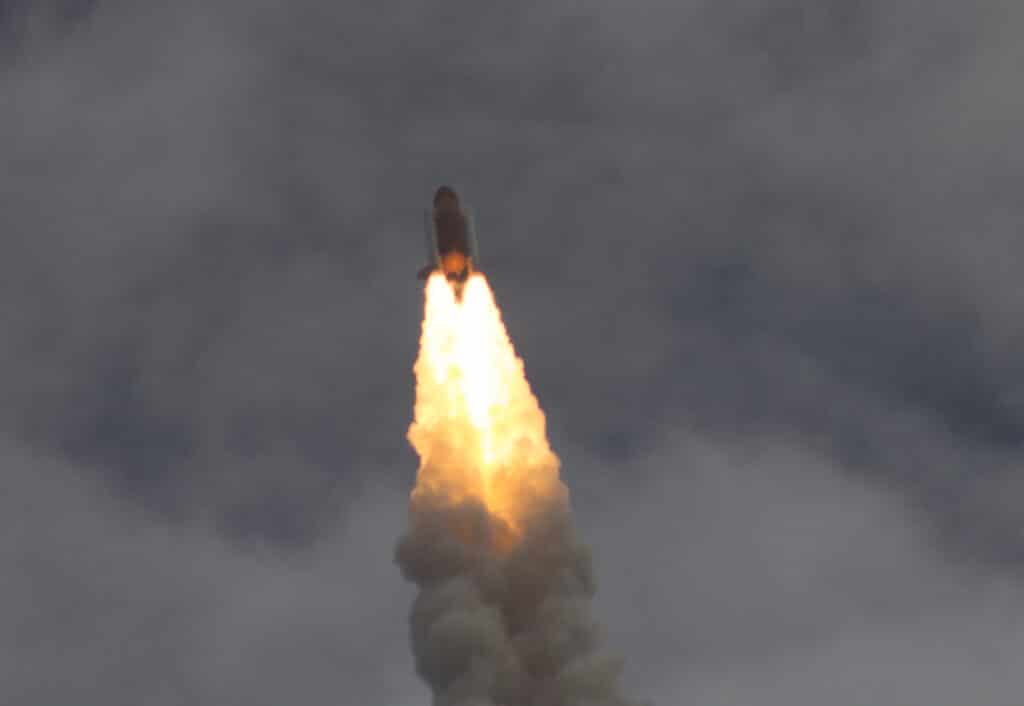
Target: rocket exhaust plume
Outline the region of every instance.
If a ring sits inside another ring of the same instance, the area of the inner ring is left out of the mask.
[[[436,273],[428,279],[420,351],[415,365],[416,393],[414,420],[407,434],[421,461],[410,503],[410,526],[397,547],[396,557],[405,577],[420,588],[410,616],[412,645],[418,673],[431,686],[434,706],[626,706],[618,690],[620,664],[601,650],[599,632],[589,610],[594,587],[589,555],[574,535],[567,490],[559,477],[559,460],[548,445],[543,413],[526,380],[522,361],[516,355],[485,277],[474,273],[465,284],[460,302],[444,277]]]

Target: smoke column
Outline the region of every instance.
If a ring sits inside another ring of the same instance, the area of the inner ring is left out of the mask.
[[[433,706],[626,706],[618,690],[620,664],[601,650],[598,628],[590,614],[594,582],[588,553],[574,535],[567,489],[559,478],[559,462],[547,442],[544,415],[526,380],[522,361],[516,356],[485,278],[475,273],[466,284],[460,303],[443,277],[435,273],[428,281],[420,350],[415,366],[416,388],[415,414],[408,436],[421,461],[410,501],[410,524],[395,553],[404,576],[420,588],[410,615],[412,644],[417,670],[433,691]]]

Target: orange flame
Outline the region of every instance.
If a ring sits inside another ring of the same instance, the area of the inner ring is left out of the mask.
[[[504,520],[515,534],[532,507],[537,502],[566,494],[558,476],[560,465],[547,440],[545,418],[525,376],[523,361],[516,355],[487,282],[481,274],[475,272],[465,284],[460,302],[444,276],[434,273],[427,282],[425,308],[419,354],[415,364],[416,396],[414,419],[407,436],[421,459],[413,499],[425,495],[453,503],[471,499],[481,501],[491,514]]]

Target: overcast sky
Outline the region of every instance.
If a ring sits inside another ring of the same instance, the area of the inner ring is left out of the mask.
[[[0,704],[426,706],[430,697],[414,673],[405,624],[413,594],[392,561],[417,463],[406,441],[421,304],[422,212],[438,183],[453,183],[475,207],[484,266],[541,404],[599,577],[597,611],[613,648],[625,656],[628,691],[662,706],[1019,706],[1024,687],[1024,299],[1024,200],[1023,8],[1013,0],[687,0],[678,3],[526,2],[502,7],[463,0],[122,2],[117,0],[0,0],[0,391],[0,451],[5,486],[0,494]]]

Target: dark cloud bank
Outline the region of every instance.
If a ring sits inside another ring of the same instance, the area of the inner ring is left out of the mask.
[[[1021,10],[1011,2],[727,2],[641,7],[525,3],[501,10],[468,3],[391,2],[365,9],[320,3],[0,2],[0,200],[4,253],[0,261],[0,432],[4,474],[0,625],[0,702],[16,704],[424,704],[405,625],[413,593],[391,561],[416,463],[405,443],[418,321],[419,209],[438,181],[455,181],[475,204],[488,273],[544,409],[598,576],[597,610],[614,648],[625,655],[628,690],[660,704],[1016,705],[1022,688],[1024,382],[1019,239]]]

